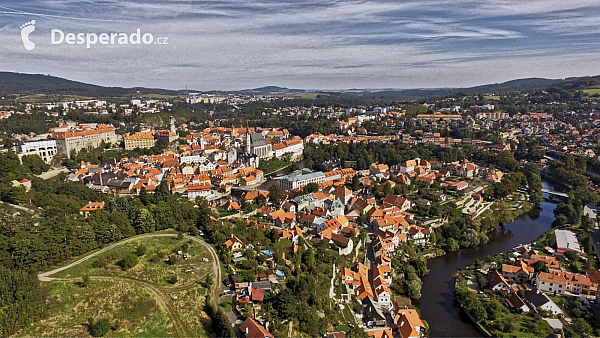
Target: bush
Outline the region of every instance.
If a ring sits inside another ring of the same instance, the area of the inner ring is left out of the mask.
[[[110,322],[107,318],[103,318],[95,322],[91,318],[89,323],[90,327],[90,333],[95,337],[101,337],[109,333],[111,326],[110,327]]]
[[[92,263],[92,267],[95,268],[106,268],[108,264],[108,262],[106,258],[104,257],[99,257]]]
[[[142,256],[146,254],[147,252],[147,247],[143,244],[141,244],[137,247],[136,251],[136,255],[138,256]]]
[[[132,253],[128,253],[122,256],[124,257],[119,261],[118,265],[122,267],[122,268],[126,270],[131,268],[137,265],[138,263],[138,256]]]
[[[167,283],[172,284],[176,284],[178,280],[178,277],[175,275],[173,275],[166,278]]]

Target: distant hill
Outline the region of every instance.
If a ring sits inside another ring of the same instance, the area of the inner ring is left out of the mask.
[[[305,90],[299,89],[291,89],[283,87],[273,86],[264,86],[266,87],[262,87],[253,89],[248,89],[239,91],[239,93],[248,94],[293,94],[298,93],[305,92]]]
[[[347,98],[354,98],[374,100],[412,100],[457,94],[500,93],[514,91],[524,91],[543,88],[560,88],[571,89],[594,85],[600,83],[599,77],[581,77],[562,80],[558,79],[530,78],[513,80],[501,83],[484,85],[467,88],[436,88],[414,89],[356,89],[332,92],[328,91],[312,91],[310,92],[325,93],[330,97]],[[128,95],[135,95],[138,91],[142,93],[165,94],[175,95],[184,94],[189,91],[183,90],[175,91],[162,89],[138,87],[131,88],[111,87],[106,87],[79,82],[48,75],[15,73],[11,72],[0,72],[0,92],[6,93],[59,94],[105,97]],[[306,92],[305,90],[274,86],[266,86],[258,88],[229,92],[243,94],[293,94]],[[223,91],[209,91],[213,93],[226,93]]]
[[[176,94],[176,92],[162,89],[156,89],[136,87],[134,88],[106,87],[79,82],[48,75],[36,74],[30,74],[7,72],[0,72],[0,92],[24,94],[22,93],[43,94],[62,94],[86,96],[117,96],[137,93],[137,91],[148,93],[163,93]]]
[[[526,90],[530,90],[543,88],[565,81],[558,79],[532,78],[521,79],[513,80],[501,83],[492,84],[484,85],[468,88],[464,91],[469,92],[476,93],[480,92],[485,93],[497,93],[513,91]]]
[[[384,90],[359,90],[343,91],[342,94],[350,96],[357,96],[370,99],[391,100],[411,100],[450,95],[461,93],[465,94],[488,93],[500,93],[514,91],[530,90],[544,88],[553,85],[560,84],[566,80],[555,79],[533,78],[527,78],[508,81],[503,83],[490,84],[466,88],[442,88],[420,89]]]

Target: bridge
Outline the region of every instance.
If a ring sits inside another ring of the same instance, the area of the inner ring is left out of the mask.
[[[547,189],[543,188],[545,189],[542,189],[542,192],[547,194],[561,197],[568,198],[568,194]]]

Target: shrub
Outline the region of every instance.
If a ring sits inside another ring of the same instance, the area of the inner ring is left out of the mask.
[[[119,261],[118,265],[122,267],[122,268],[126,270],[131,268],[137,265],[138,263],[138,256],[132,253],[128,253],[122,256],[124,257]]]
[[[109,319],[105,318],[103,318],[95,322],[91,318],[89,323],[90,327],[90,333],[95,337],[101,337],[105,335],[109,332],[111,327]]]
[[[147,247],[143,244],[141,244],[137,247],[136,252],[137,256],[142,256],[146,254],[147,252]]]

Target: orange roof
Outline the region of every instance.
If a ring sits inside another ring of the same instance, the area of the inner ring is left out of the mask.
[[[103,210],[105,206],[105,202],[90,202],[82,208],[79,210],[82,212],[86,212],[98,210]]]
[[[249,317],[244,321],[240,327],[241,332],[245,335],[246,338],[274,338],[273,334],[272,334],[263,326],[253,319]]]

